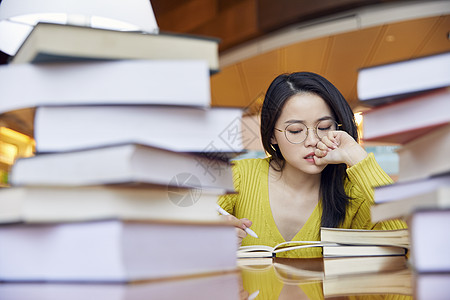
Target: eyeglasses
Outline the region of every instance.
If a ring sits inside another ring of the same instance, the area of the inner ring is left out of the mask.
[[[316,136],[320,139],[329,134],[329,132],[338,130],[338,128],[343,124],[339,124],[335,121],[330,119],[326,119],[318,122],[313,128],[309,128],[304,124],[300,122],[290,124],[283,130],[275,128],[274,129],[280,132],[284,132],[286,138],[290,143],[294,144],[298,144],[303,143],[306,139],[308,135],[309,129],[313,129]]]

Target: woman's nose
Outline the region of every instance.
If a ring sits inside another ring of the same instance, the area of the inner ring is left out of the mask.
[[[314,128],[308,128],[307,131],[307,135],[304,143],[306,147],[307,146],[316,146],[320,139],[318,137],[316,133]]]

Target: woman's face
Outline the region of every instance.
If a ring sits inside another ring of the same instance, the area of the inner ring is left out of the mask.
[[[286,139],[285,133],[275,130],[271,142],[273,144],[278,144],[281,152],[287,164],[307,174],[317,174],[322,172],[326,165],[316,165],[313,158],[314,152],[319,139],[315,132],[316,124],[320,121],[326,119],[334,119],[331,110],[323,99],[318,95],[310,93],[301,93],[293,96],[287,100],[279,117],[274,128],[285,130],[288,125],[302,123],[309,127],[307,136],[303,143],[293,144]]]

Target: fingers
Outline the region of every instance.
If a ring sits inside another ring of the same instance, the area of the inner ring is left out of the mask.
[[[321,158],[325,157],[328,153],[329,152],[339,147],[339,142],[337,136],[332,132],[331,132],[326,136],[325,136],[316,144],[316,148],[314,152],[314,153],[317,158]]]
[[[320,158],[324,157],[326,156],[328,152],[328,148],[324,149],[323,150],[317,147],[314,151],[314,153],[315,157]]]
[[[240,228],[235,228],[236,232],[237,235],[240,240],[241,240],[247,236],[247,232],[244,230]]]
[[[339,147],[339,140],[337,134],[333,132],[330,132],[328,135],[323,137],[319,143],[320,143],[322,147],[326,147],[329,149],[335,149]]]
[[[252,225],[252,221],[250,221],[250,220],[246,218],[243,218],[239,220],[242,222],[242,223],[246,228],[251,226]]]
[[[242,245],[242,241],[247,235],[247,233],[244,229],[240,228],[235,228],[237,239],[237,246],[238,248]]]
[[[251,226],[252,222],[248,219],[244,218],[242,219],[238,219],[235,217],[231,215],[226,215],[228,216],[220,216],[223,218],[230,224],[236,227],[235,230],[236,230],[236,234],[238,238],[238,248],[241,244],[243,239],[247,236],[247,231],[246,233],[245,229]]]
[[[243,225],[242,221],[231,215],[226,215],[228,216],[220,216],[224,219],[230,224],[236,227],[240,228],[244,228]]]

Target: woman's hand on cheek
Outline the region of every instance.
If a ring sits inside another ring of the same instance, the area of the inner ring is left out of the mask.
[[[366,157],[367,155],[366,151],[345,131],[335,131],[330,133],[317,143],[316,147],[314,160],[317,165],[332,164],[337,164],[344,163],[350,166],[352,166]]]

